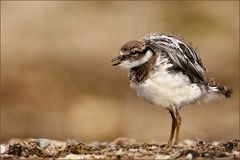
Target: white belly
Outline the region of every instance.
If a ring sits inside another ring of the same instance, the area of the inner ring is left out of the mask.
[[[150,75],[150,76],[144,83],[136,85],[137,84],[131,83],[131,87],[132,87],[137,91],[138,95],[142,97],[148,101],[154,104],[159,105],[163,107],[168,108],[173,105],[177,106],[175,107],[180,107],[185,104],[188,104],[193,102],[203,94],[203,91],[195,84],[191,84],[189,78],[181,73],[173,75],[174,74],[170,74],[167,72],[157,72],[157,73]]]

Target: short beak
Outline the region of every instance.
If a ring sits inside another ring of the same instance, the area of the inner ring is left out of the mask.
[[[123,56],[119,55],[121,56],[116,57],[111,60],[112,64],[112,66],[115,66],[121,64],[123,61]]]

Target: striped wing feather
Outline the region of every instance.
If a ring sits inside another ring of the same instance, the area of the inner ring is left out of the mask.
[[[206,81],[205,72],[206,70],[198,54],[194,51],[192,47],[184,42],[177,38],[176,37],[163,35],[153,34],[154,35],[149,35],[145,36],[144,40],[146,41],[150,48],[156,51],[164,51],[172,61],[175,67],[176,69],[176,67],[183,72],[188,75],[193,81],[197,82],[201,82],[205,83]]]

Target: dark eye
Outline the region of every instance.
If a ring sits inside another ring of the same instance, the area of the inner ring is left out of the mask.
[[[131,54],[131,56],[136,57],[141,53],[138,51],[132,51]]]

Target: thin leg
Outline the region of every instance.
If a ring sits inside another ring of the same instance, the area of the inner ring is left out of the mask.
[[[176,135],[174,144],[178,144],[179,142],[179,137],[181,122],[182,120],[180,115],[178,111],[179,110],[175,110],[176,120],[177,124],[176,122]]]
[[[171,145],[172,147],[172,143],[175,131],[177,123],[175,116],[173,111],[169,110],[169,111],[171,115],[172,121],[172,125],[170,137],[168,143],[169,148]]]

